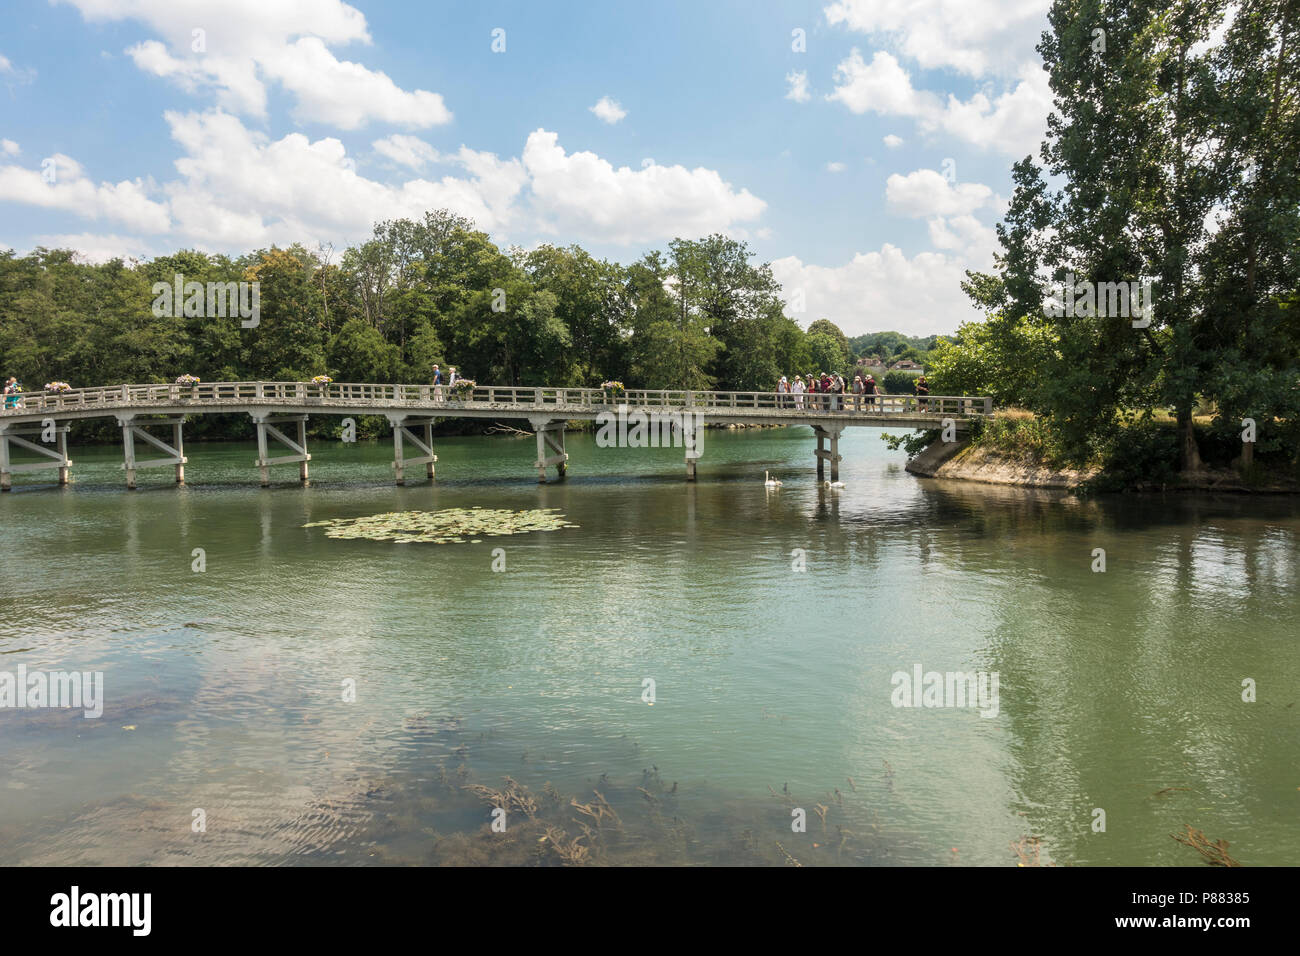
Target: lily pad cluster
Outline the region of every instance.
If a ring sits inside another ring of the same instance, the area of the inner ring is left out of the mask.
[[[330,519],[306,524],[305,528],[322,527],[327,537],[342,539],[359,539],[405,543],[477,543],[482,538],[579,527],[564,518],[556,509],[508,510],[474,507],[466,509],[446,509],[434,512],[420,511],[391,512],[353,518]]]

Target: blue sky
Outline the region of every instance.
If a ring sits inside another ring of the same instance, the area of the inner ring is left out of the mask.
[[[888,328],[921,334],[949,331],[974,315],[957,285],[965,268],[988,269],[1013,161],[1037,149],[1051,101],[1033,45],[1045,24],[1046,0],[832,0],[828,2],[412,3],[319,0],[10,0],[0,32],[0,247],[72,246],[91,259],[164,254],[182,247],[234,253],[286,242],[352,244],[366,237],[374,221],[442,205],[472,217],[501,244],[578,243],[598,255],[625,262],[672,239],[719,231],[744,239],[775,271],[800,322],[827,315],[852,333]],[[494,30],[504,30],[504,51],[494,51]]]

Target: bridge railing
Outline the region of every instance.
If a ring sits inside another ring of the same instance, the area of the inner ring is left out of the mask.
[[[992,399],[984,396],[840,395],[820,393],[788,394],[706,390],[664,390],[630,389],[617,395],[603,389],[508,386],[477,386],[470,390],[457,390],[448,385],[359,383],[247,382],[211,382],[194,384],[128,384],[57,391],[22,392],[16,405],[7,397],[0,415],[174,405],[313,404],[356,407],[446,406],[450,408],[486,405],[506,409],[567,409],[625,405],[640,408],[684,408],[721,411],[758,410],[796,415],[831,413],[850,415],[974,418],[992,414]]]

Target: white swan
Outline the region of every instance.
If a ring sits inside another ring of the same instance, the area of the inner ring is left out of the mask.
[[[778,480],[774,479],[769,476],[769,472],[765,471],[765,487],[772,488],[781,486],[782,482]]]
[[[833,481],[827,480],[823,482],[823,486],[837,490],[842,489],[845,487],[844,483],[840,481]]]

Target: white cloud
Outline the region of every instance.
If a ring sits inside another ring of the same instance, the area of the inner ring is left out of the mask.
[[[427,209],[444,208],[471,217],[487,231],[509,228],[514,213],[513,206],[527,179],[518,160],[504,160],[463,148],[448,160],[461,166],[469,177],[446,176],[435,182],[419,177],[394,186],[360,176],[341,142],[331,136],[314,141],[297,132],[274,141],[245,127],[235,116],[215,111],[203,114],[164,113],[185,156],[175,163],[182,178],[165,186],[180,234],[237,249],[270,242],[326,240],[344,244],[365,235],[375,220],[422,215]]]
[[[169,79],[186,92],[198,93],[209,87],[215,89],[218,104],[225,110],[262,117],[266,114],[267,91],[257,72],[257,62],[250,58],[213,55],[185,60],[172,56],[163,43],[149,39],[125,50],[139,69],[157,76]]]
[[[937,249],[955,253],[966,259],[982,263],[991,263],[997,240],[995,230],[976,219],[971,213],[986,207],[998,211],[1000,207],[999,199],[988,186],[976,183],[951,183],[935,170],[923,169],[905,175],[893,174],[886,181],[886,200],[888,210],[895,215],[926,219],[931,244]]]
[[[855,114],[872,113],[913,118],[925,133],[943,132],[980,147],[1018,156],[1036,151],[1045,130],[1046,118],[1052,107],[1052,100],[1045,73],[1036,65],[1027,64],[1021,67],[1015,87],[993,97],[980,91],[964,102],[951,95],[944,101],[936,93],[915,89],[908,73],[891,54],[881,51],[875,53],[869,64],[855,48],[836,68],[836,88],[826,99],[840,101]]]
[[[736,190],[715,171],[701,167],[691,170],[681,166],[652,165],[639,170],[617,167],[591,152],[565,153],[554,133],[539,129],[530,134],[521,157],[530,179],[537,227],[546,233],[625,244],[658,240],[679,235],[698,235],[733,229],[735,223],[759,219],[767,204],[744,189]]]
[[[416,137],[391,136],[373,143],[376,152],[398,162],[448,164],[455,173],[435,179],[420,176],[391,184],[361,175],[339,139],[291,133],[277,140],[245,126],[238,117],[218,109],[202,113],[164,113],[182,155],[175,163],[178,177],[160,185],[139,180],[95,185],[70,156],[53,156],[56,183],[44,183],[40,170],[0,164],[0,199],[70,212],[89,219],[114,221],[143,236],[168,236],[159,245],[170,248],[182,243],[216,251],[242,251],[272,243],[329,241],[341,246],[363,239],[377,220],[420,216],[429,209],[446,208],[470,218],[500,241],[506,234],[563,235],[567,241],[631,244],[720,231],[742,235],[742,225],[758,219],[767,205],[746,190],[733,187],[712,169],[653,164],[642,169],[618,168],[591,152],[565,153],[555,133],[539,130],[530,134],[518,159],[461,147],[456,153],[440,153]]]
[[[1014,72],[1024,63],[1037,60],[1035,49],[1040,33],[1047,28],[1046,14],[1051,0],[837,0],[824,8],[828,22],[892,43],[894,48],[926,69],[951,68],[973,77]]]
[[[884,144],[887,148],[894,149],[900,147],[904,142],[902,138],[894,134],[887,134],[883,139]]]
[[[369,70],[358,63],[337,60],[319,37],[304,37],[271,57],[259,59],[259,66],[266,75],[279,81],[298,97],[294,113],[299,120],[326,123],[345,130],[357,129],[373,121],[418,128],[448,123],[452,117],[441,95],[423,90],[403,91],[383,72]]]
[[[826,168],[830,173],[839,173],[844,171],[848,167],[842,162],[832,161],[827,163]]]
[[[423,90],[404,91],[386,74],[351,61],[339,60],[327,47],[343,44],[371,42],[363,13],[339,0],[286,0],[272,4],[261,0],[230,0],[217,6],[197,0],[62,0],[78,8],[87,21],[141,20],[164,38],[137,43],[126,51],[141,70],[169,79],[191,93],[212,89],[220,106],[229,111],[262,117],[266,113],[268,80],[277,82],[295,98],[294,115],[299,121],[323,123],[353,130],[376,120],[417,129],[449,122],[452,116],[439,94]]]
[[[966,268],[987,268],[987,264],[973,263],[963,257],[927,251],[910,258],[888,242],[877,252],[859,253],[843,266],[829,267],[806,264],[794,256],[777,259],[770,264],[787,297],[802,289],[806,305],[805,318],[829,318],[850,336],[885,329],[916,335],[953,333],[961,322],[982,318],[959,287]]]
[[[980,183],[951,183],[936,171],[922,168],[906,175],[891,174],[886,181],[886,198],[889,210],[894,214],[917,218],[932,216],[967,215],[993,201],[993,190]]]
[[[810,98],[810,93],[806,71],[792,71],[786,75],[786,80],[790,88],[784,97],[797,102],[807,102]]]
[[[165,232],[170,223],[166,205],[147,198],[148,185],[139,179],[112,184],[104,182],[97,185],[87,178],[76,161],[62,154],[55,154],[44,161],[41,169],[31,169],[15,165],[0,166],[0,201],[13,201],[48,209],[70,212],[93,220],[111,220],[143,233]],[[53,182],[48,182],[43,174],[47,169],[53,172]]]
[[[835,71],[836,85],[834,92],[827,95],[827,100],[838,100],[856,114],[872,111],[884,115],[916,117],[932,117],[941,112],[942,106],[936,94],[914,90],[909,74],[890,53],[879,51],[875,53],[870,64],[866,63],[857,49],[853,49],[848,57],[838,64]]]
[[[439,161],[440,155],[436,149],[428,143],[414,136],[399,134],[395,134],[373,142],[372,147],[376,152],[397,163],[417,171],[428,165]]]
[[[964,103],[951,96],[940,122],[945,131],[968,142],[1018,157],[1031,153],[1036,154],[1046,132],[1046,120],[1053,107],[1053,100],[1046,74],[1038,64],[1027,64],[1020,69],[1015,87],[992,98],[984,93],[977,93]]]
[[[995,229],[980,222],[972,215],[958,215],[953,217],[935,217],[928,221],[928,229],[931,242],[936,248],[956,253],[969,260],[984,263],[991,263],[994,252],[999,248]]]
[[[17,156],[21,151],[19,144],[13,140],[7,139],[0,139],[0,151],[9,156]]]
[[[612,125],[626,117],[627,113],[619,104],[608,96],[604,96],[588,110],[604,122]]]

